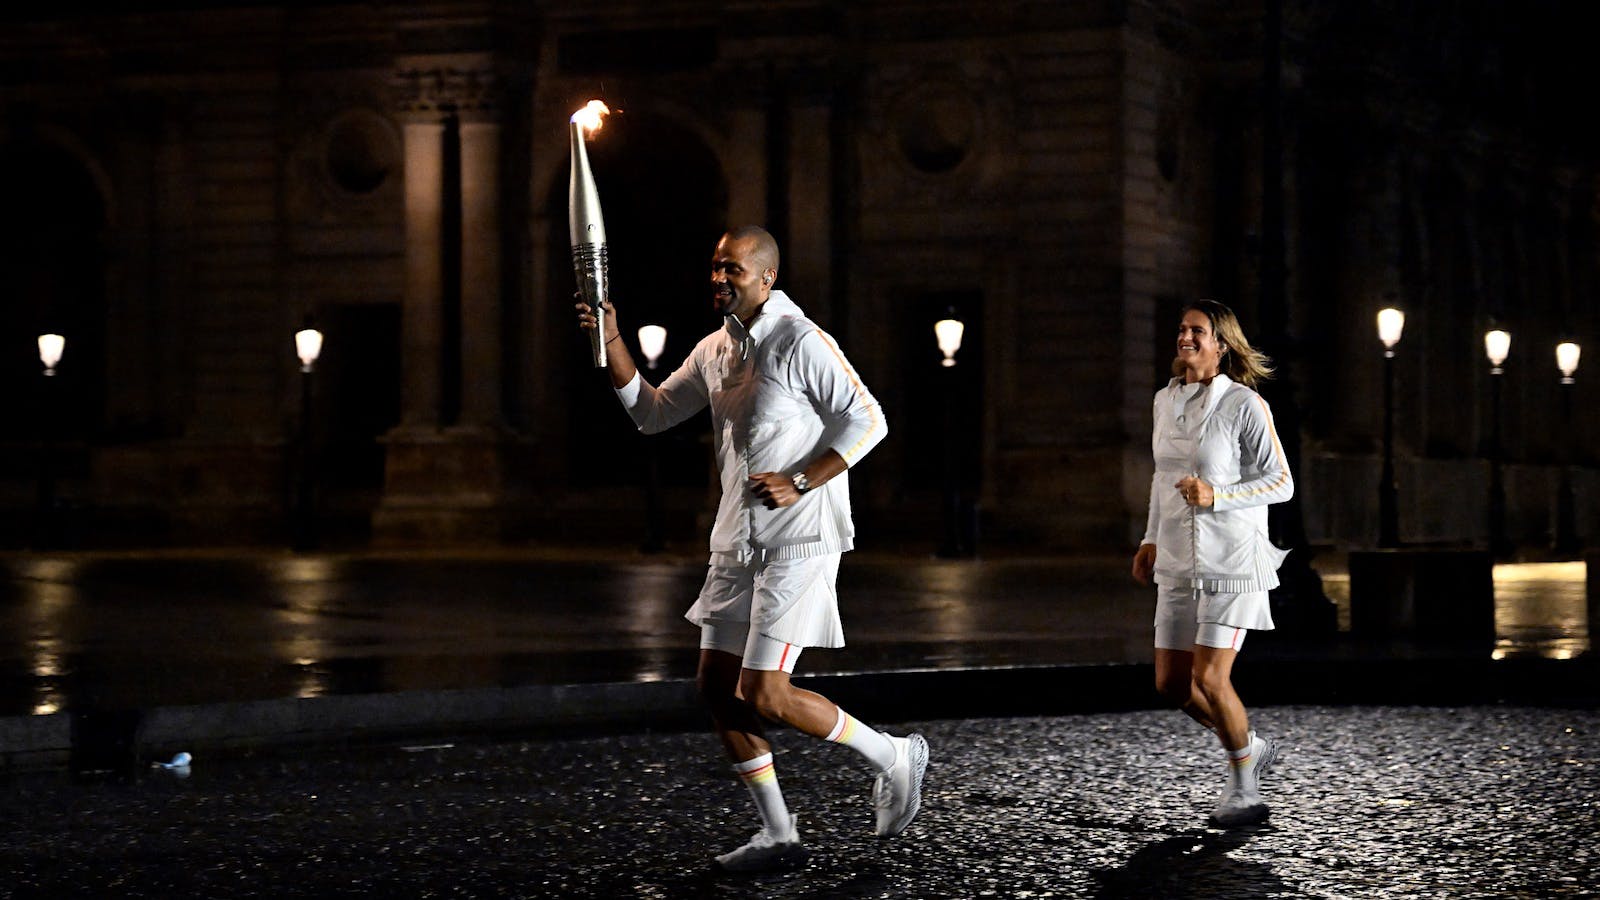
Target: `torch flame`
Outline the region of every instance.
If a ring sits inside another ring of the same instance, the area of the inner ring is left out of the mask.
[[[575,112],[571,118],[571,122],[578,124],[587,132],[594,132],[601,128],[603,116],[610,114],[611,110],[601,100],[591,100],[581,109]]]

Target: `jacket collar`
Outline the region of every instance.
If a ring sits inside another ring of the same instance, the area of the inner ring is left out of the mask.
[[[1202,419],[1202,423],[1207,420],[1225,394],[1236,385],[1226,374],[1219,373],[1211,382]],[[1173,377],[1169,382],[1169,389],[1176,393],[1184,387],[1184,382],[1181,377]]]
[[[733,315],[724,316],[724,328],[735,343],[739,346],[741,359],[746,359],[756,343],[772,330],[777,319],[786,316],[803,316],[801,309],[782,290],[773,290],[747,328]]]

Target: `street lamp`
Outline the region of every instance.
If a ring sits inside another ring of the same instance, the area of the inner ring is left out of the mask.
[[[943,464],[944,496],[946,536],[938,555],[949,558],[965,556],[969,551],[964,533],[961,495],[956,454],[956,408],[961,397],[959,375],[954,369],[956,362],[955,356],[960,348],[966,325],[950,309],[949,315],[933,324],[937,345],[942,355],[941,367],[950,370],[946,378],[943,412],[944,427],[942,460]]]
[[[657,366],[657,362],[664,349],[667,333],[667,329],[659,325],[646,325],[638,328],[638,338],[640,347],[647,359],[647,368],[654,370]]]
[[[1556,355],[1557,365],[1562,374],[1561,385],[1571,385],[1575,384],[1574,374],[1578,368],[1581,355],[1581,347],[1575,342],[1563,342],[1558,344],[1555,351]]]
[[[1562,553],[1575,553],[1580,549],[1575,520],[1575,501],[1571,473],[1573,458],[1572,411],[1573,403],[1572,394],[1575,387],[1575,374],[1579,365],[1581,349],[1577,343],[1568,341],[1559,343],[1555,350],[1557,365],[1561,373],[1560,386],[1563,433],[1567,439],[1565,443],[1565,458],[1561,467],[1557,507],[1556,533],[1554,549]]]
[[[39,356],[44,367],[43,375],[47,377],[55,376],[55,368],[61,359],[64,352],[65,340],[64,336],[52,333],[39,335],[37,341]]]
[[[1485,333],[1484,339],[1486,355],[1491,365],[1490,374],[1498,376],[1503,374],[1502,365],[1508,356],[1511,342],[1511,334],[1505,330],[1495,329]]]
[[[34,541],[36,549],[45,549],[55,546],[57,533],[54,460],[56,424],[59,420],[59,411],[49,383],[44,383],[39,394],[39,413],[37,419],[41,435],[39,449],[35,536]],[[44,377],[53,378],[64,352],[65,338],[58,333],[38,334],[37,347]]]
[[[941,363],[942,367],[952,367],[956,365],[955,354],[959,351],[965,327],[962,321],[951,316],[936,322],[934,326],[937,344],[944,357]]]
[[[294,549],[303,551],[315,548],[317,543],[314,508],[313,449],[312,426],[313,374],[323,346],[323,333],[316,329],[308,327],[295,332],[294,339],[297,356],[300,360],[301,385],[300,432],[298,444],[299,463],[298,468],[293,541]]]
[[[1397,488],[1393,455],[1394,429],[1394,348],[1401,339],[1405,318],[1403,311],[1392,307],[1381,310],[1377,315],[1377,326],[1379,337],[1385,348],[1383,402],[1384,406],[1382,471],[1379,489],[1379,514],[1380,518],[1379,547],[1390,548],[1399,546]]]
[[[1503,482],[1502,411],[1502,388],[1503,364],[1508,357],[1511,340],[1510,332],[1500,329],[1493,329],[1484,334],[1485,352],[1490,364],[1491,406],[1491,434],[1489,451],[1490,473],[1489,514],[1489,545],[1491,553],[1497,557],[1508,557],[1510,548],[1505,533],[1505,495]]]
[[[297,354],[301,362],[301,373],[308,375],[312,373],[316,362],[319,358],[323,342],[323,333],[310,327],[299,331],[294,335]]]
[[[644,438],[646,465],[646,516],[647,532],[645,541],[641,549],[646,553],[660,552],[664,547],[662,532],[657,440],[659,436],[647,434]],[[647,360],[647,368],[654,370],[664,350],[668,330],[663,326],[651,324],[638,328],[639,345]]]

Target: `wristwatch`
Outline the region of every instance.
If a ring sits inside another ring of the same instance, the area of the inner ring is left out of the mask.
[[[797,492],[802,494],[808,491],[811,487],[808,479],[804,472],[800,472],[792,475],[792,482]]]

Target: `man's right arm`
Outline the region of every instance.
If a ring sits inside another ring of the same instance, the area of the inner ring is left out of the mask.
[[[694,415],[709,403],[709,393],[694,354],[658,386],[652,386],[641,375],[620,333],[617,316],[613,304],[606,300],[607,368],[612,385],[625,409],[640,431],[649,434],[661,432]],[[595,327],[595,318],[589,305],[579,302],[576,306],[580,328],[592,332]]]
[[[620,340],[620,331],[614,306],[608,299],[603,302],[606,314],[605,332],[607,365],[613,388],[619,390],[627,386],[637,374],[638,370],[624,341]],[[595,316],[591,307],[581,301],[575,304],[578,314],[579,328],[591,333],[596,327]]]

